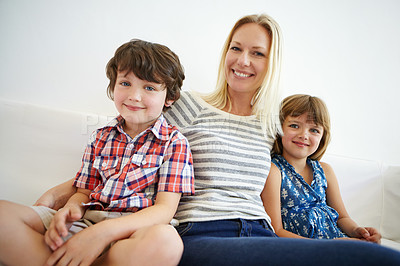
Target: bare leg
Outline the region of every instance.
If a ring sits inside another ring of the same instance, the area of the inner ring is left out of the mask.
[[[96,262],[97,265],[160,265],[176,265],[179,263],[183,250],[183,244],[179,235],[173,227],[169,225],[157,225],[149,227],[143,228],[134,233],[130,238],[118,241],[101,257]]]
[[[43,265],[52,252],[45,243],[44,238],[45,228],[39,216],[32,208],[22,205],[2,200],[0,202],[0,261],[7,265]]]

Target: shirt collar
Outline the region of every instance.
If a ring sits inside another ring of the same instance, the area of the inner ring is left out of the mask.
[[[152,132],[155,137],[161,140],[166,141],[169,139],[170,129],[168,124],[163,114],[161,114],[154,124],[139,134],[140,135],[142,135],[149,131]],[[123,125],[124,121],[123,116],[119,115],[108,123],[107,127],[114,127],[121,133],[126,134],[123,129]]]
[[[153,125],[146,130],[151,130],[155,136],[156,137],[161,140],[165,141],[169,140],[170,130],[169,126],[166,120],[163,115],[162,113],[159,118],[157,120]]]

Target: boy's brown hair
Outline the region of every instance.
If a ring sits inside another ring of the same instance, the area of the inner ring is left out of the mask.
[[[166,96],[166,101],[171,100],[176,101],[180,96],[180,91],[185,77],[183,67],[180,62],[179,57],[166,46],[159,44],[136,39],[134,39],[120,46],[116,51],[113,58],[110,59],[106,67],[106,74],[110,81],[107,90],[107,94],[110,99],[114,100],[114,90],[118,72],[132,72],[140,79],[165,85],[167,91]],[[166,108],[164,105],[164,112]]]
[[[319,98],[308,95],[302,94],[294,94],[296,95],[289,96],[284,99],[281,104],[280,118],[281,126],[285,120],[287,116],[297,117],[305,113],[308,113],[308,119],[318,125],[323,126],[323,135],[320,142],[319,146],[315,152],[308,157],[311,159],[316,160],[320,160],[325,152],[330,141],[331,134],[330,133],[330,118],[328,110],[324,102]],[[278,154],[282,154],[283,150],[282,139],[280,135],[278,134],[273,146],[272,153]]]

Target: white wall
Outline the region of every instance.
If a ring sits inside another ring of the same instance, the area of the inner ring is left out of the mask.
[[[400,17],[397,13],[400,8],[400,0],[283,0],[220,0],[186,1],[70,0],[66,1],[50,0],[0,0],[0,98],[71,110],[111,116],[115,114],[113,104],[106,96],[105,66],[117,47],[132,38],[140,38],[167,45],[179,55],[185,68],[187,77],[184,84],[185,90],[212,91],[215,82],[217,66],[222,45],[230,29],[238,18],[247,14],[265,12],[274,17],[281,25],[285,39],[283,81],[284,96],[295,93],[306,93],[319,96],[326,101],[332,117],[333,137],[329,152],[353,157],[382,160],[386,162],[400,164],[400,125],[398,117],[400,110],[398,99],[400,86],[398,76],[400,68]]]

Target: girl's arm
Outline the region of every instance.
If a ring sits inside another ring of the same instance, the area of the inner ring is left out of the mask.
[[[261,196],[266,212],[270,216],[272,224],[276,234],[280,237],[299,238],[305,238],[303,237],[283,229],[281,214],[280,192],[281,190],[281,174],[279,169],[274,165],[276,164],[271,163],[271,168],[263,190]]]
[[[48,190],[36,201],[34,205],[37,206],[44,206],[57,210],[63,207],[68,200],[76,191],[76,187],[73,186],[74,178],[73,178]]]
[[[352,238],[356,238],[373,242],[380,243],[381,236],[379,232],[375,228],[367,227],[359,227],[357,223],[350,217],[346,209],[343,201],[341,195],[338,182],[335,174],[331,166],[328,164],[321,162],[321,165],[324,171],[327,180],[328,186],[326,192],[327,204],[338,212],[339,216],[337,223],[339,227],[345,233]]]
[[[181,195],[180,193],[166,192],[158,192],[154,205],[129,215],[107,220],[100,222],[81,231],[71,238],[51,255],[46,265],[52,265],[61,259],[70,260],[72,257],[77,264],[82,263],[86,265],[90,264],[99,256],[106,246],[115,241],[130,238],[137,230],[157,224],[168,224],[172,219],[177,209]]]

